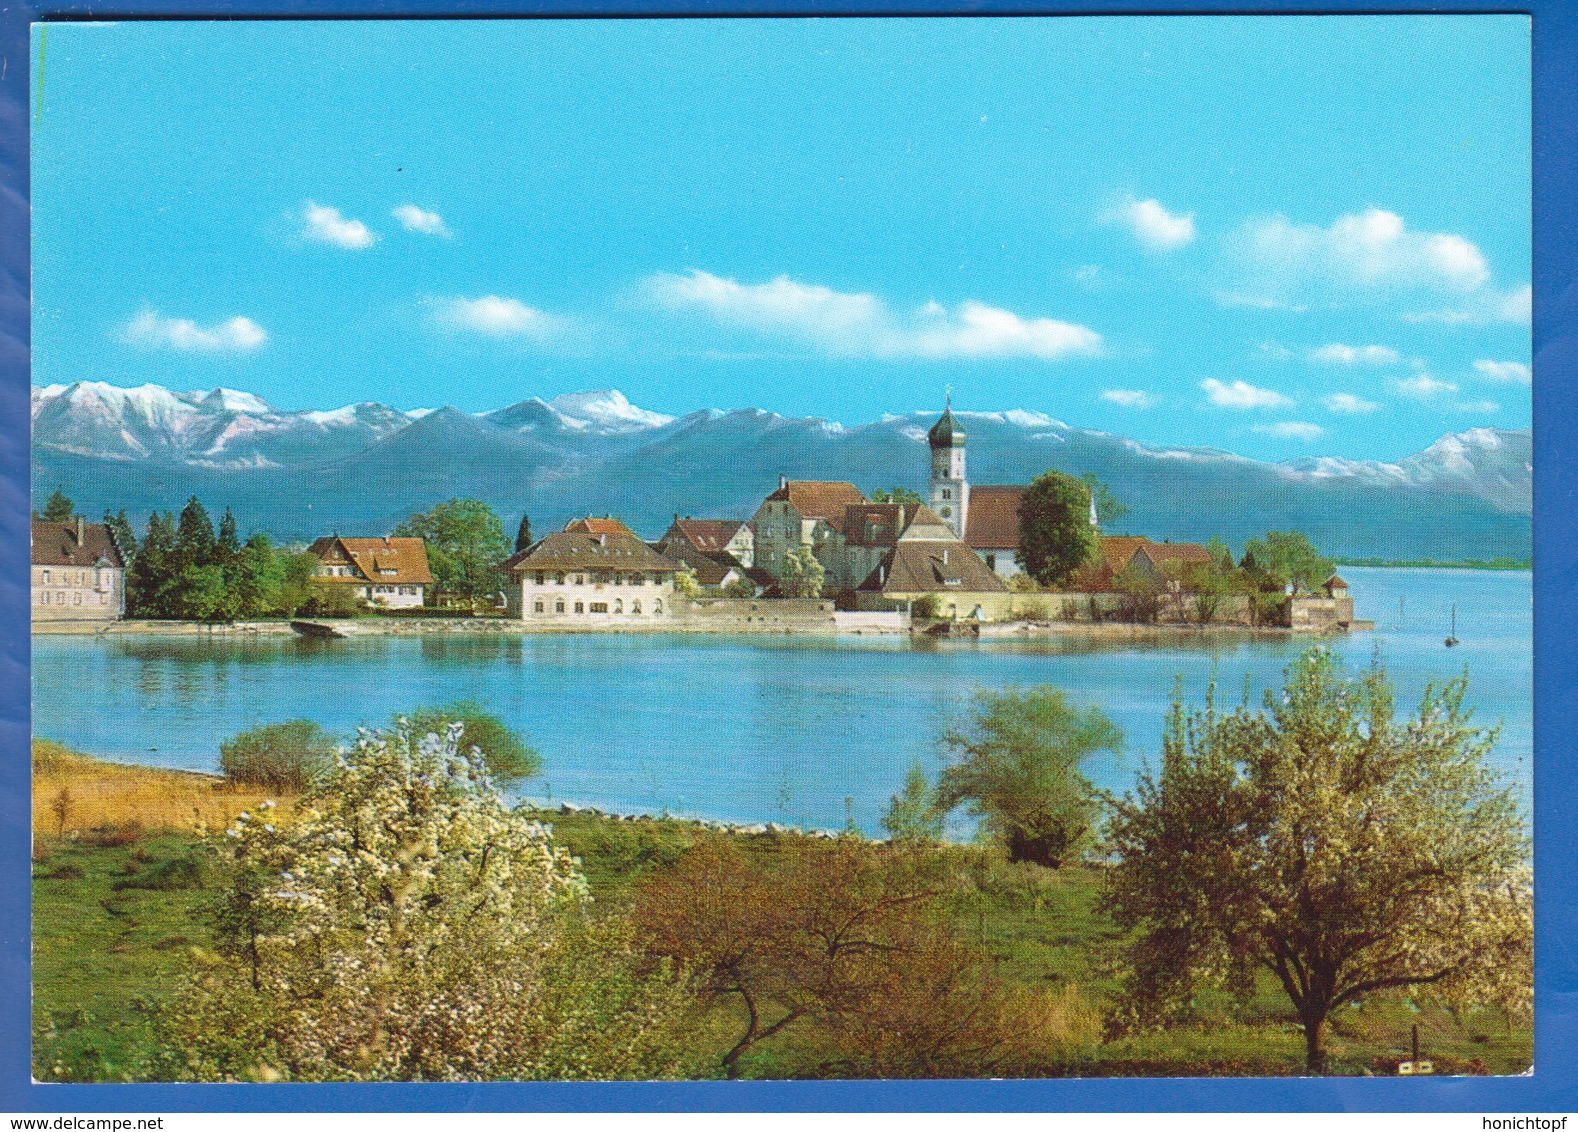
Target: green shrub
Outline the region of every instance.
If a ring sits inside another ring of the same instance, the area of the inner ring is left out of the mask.
[[[330,766],[335,750],[334,740],[310,720],[300,719],[253,728],[221,744],[220,768],[226,779],[235,784],[291,793],[304,792]]]
[[[419,708],[407,718],[407,725],[414,736],[424,736],[430,733],[443,737],[449,724],[459,722],[465,726],[460,745],[467,750],[474,745],[482,751],[490,774],[498,786],[504,788],[538,773],[541,767],[540,756],[499,718],[474,701],[465,700],[442,705]]]

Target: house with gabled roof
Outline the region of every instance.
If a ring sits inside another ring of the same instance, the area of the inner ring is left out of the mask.
[[[755,535],[750,522],[743,520],[682,518],[676,513],[672,524],[659,540],[657,545],[660,552],[667,553],[679,546],[685,546],[698,553],[711,556],[725,555],[747,569],[754,565]]]
[[[107,523],[87,523],[79,516],[61,523],[33,518],[31,526],[31,587],[33,621],[115,621],[125,616],[125,556]]]
[[[510,610],[524,620],[568,627],[601,628],[623,623],[633,626],[674,616],[675,608],[674,576],[683,565],[662,554],[631,533],[583,530],[577,520],[567,530],[551,534],[509,557],[500,566],[513,579],[506,592]]]
[[[924,599],[932,610],[930,615],[943,620],[999,621],[1009,615],[1012,600],[1007,586],[982,560],[975,551],[955,535],[950,525],[927,507],[920,507],[867,576],[856,586],[856,601],[859,608],[889,608],[912,605]]]
[[[318,560],[318,566],[311,580],[314,584],[348,589],[356,597],[373,605],[391,608],[415,608],[424,605],[433,580],[423,539],[412,537],[348,537],[333,535],[316,539],[306,550]]]

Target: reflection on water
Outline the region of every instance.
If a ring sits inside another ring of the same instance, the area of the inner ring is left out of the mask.
[[[216,767],[220,740],[257,724],[305,716],[342,735],[425,704],[475,699],[527,733],[544,758],[545,773],[528,786],[531,797],[607,807],[838,828],[849,814],[870,832],[913,759],[935,770],[938,730],[968,711],[970,695],[981,686],[1052,684],[1104,709],[1126,734],[1126,750],[1087,768],[1100,785],[1122,791],[1145,760],[1154,760],[1175,681],[1196,701],[1212,678],[1234,700],[1246,685],[1257,700],[1309,640],[1278,636],[1159,635],[1147,640],[1071,637],[981,642],[889,638],[441,634],[322,640],[287,637],[38,637],[33,642],[35,730],[103,757],[199,769]],[[1529,798],[1531,715],[1530,577],[1527,573],[1347,569],[1362,615],[1375,618],[1378,631],[1329,639],[1350,665],[1364,665],[1377,650],[1398,687],[1400,707],[1415,704],[1426,683],[1467,672],[1479,722],[1505,724],[1495,757]],[[1455,603],[1461,648],[1441,647]]]

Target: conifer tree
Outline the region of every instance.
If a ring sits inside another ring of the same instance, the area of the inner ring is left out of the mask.
[[[105,511],[104,522],[110,529],[115,542],[128,568],[138,553],[138,540],[123,508],[115,514]]]
[[[239,563],[241,547],[236,519],[227,505],[219,525],[215,548],[215,559],[218,565],[228,570],[233,568]]]
[[[74,514],[74,506],[72,500],[64,494],[63,489],[57,487],[46,502],[41,518],[46,521],[53,522],[65,522],[71,520]]]
[[[178,574],[187,567],[210,565],[215,557],[216,541],[213,526],[206,510],[194,494],[188,501],[181,513],[175,535],[171,573]]]
[[[519,552],[528,548],[532,543],[531,529],[529,515],[523,513],[519,526],[515,542],[515,551]]]
[[[167,606],[169,594],[174,543],[173,517],[155,512],[150,515],[142,545],[128,572],[127,583],[128,614],[144,618],[158,618],[170,616],[171,612]]]

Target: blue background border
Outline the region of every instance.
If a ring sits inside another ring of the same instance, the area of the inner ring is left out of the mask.
[[[900,6],[875,0],[514,0],[237,0],[182,3],[177,0],[115,0],[92,4],[31,1],[0,4],[0,1111],[290,1111],[728,1110],[1227,1111],[1324,1110],[1546,1112],[1578,1108],[1578,825],[1572,816],[1578,772],[1570,760],[1578,724],[1578,489],[1578,327],[1578,3],[1563,0],[1493,8],[1465,2],[1317,3],[1086,3],[1064,0],[1027,5],[997,0],[909,0]],[[1533,16],[1535,582],[1536,1074],[1527,1078],[1162,1080],[1112,1079],[993,1082],[759,1082],[441,1085],[31,1085],[29,1074],[29,648],[27,583],[29,322],[28,164],[29,22],[37,19],[514,16],[545,15],[755,15],[1377,13],[1522,12]]]

